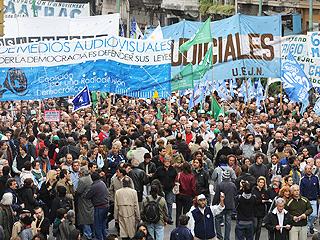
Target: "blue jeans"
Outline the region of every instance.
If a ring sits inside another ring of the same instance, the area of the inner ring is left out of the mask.
[[[236,225],[235,232],[236,240],[253,240],[254,230],[253,222],[252,224],[239,224],[238,221]]]
[[[82,230],[84,235],[86,238],[87,239],[91,239],[93,238],[92,234],[93,236],[92,229],[92,225],[83,224],[85,225],[81,225]]]
[[[218,240],[219,239],[230,240],[231,224],[231,218],[233,210],[229,209],[227,210],[223,210],[219,215],[215,216],[215,226]],[[223,237],[220,224],[223,222],[223,217],[224,219],[224,223],[225,227],[224,232],[224,237]]]
[[[163,192],[165,193],[165,198],[167,205],[168,210],[168,214],[169,220],[173,221],[172,220],[172,206],[174,202],[175,198],[175,196],[172,191],[171,189],[171,191],[167,191]]]
[[[308,217],[307,223],[308,225],[308,229],[310,229],[308,230],[313,229],[315,220],[317,216],[317,201],[315,200],[311,200],[310,203],[312,207],[313,211],[312,212]]]
[[[107,235],[107,231],[106,226],[107,220],[108,208],[104,207],[100,208],[96,208],[95,206],[94,211],[94,226],[95,236],[97,240],[102,240],[106,239]]]
[[[160,224],[147,224],[148,231],[151,236],[152,236],[154,240],[163,240],[164,238],[164,226]]]

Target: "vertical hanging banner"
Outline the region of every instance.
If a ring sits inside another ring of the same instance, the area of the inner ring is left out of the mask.
[[[213,22],[211,22],[211,30],[213,50],[212,58],[213,66],[213,78],[218,80],[239,78],[246,77],[280,77],[281,67],[281,15],[257,17],[238,14],[229,18]],[[178,48],[194,35],[197,30],[201,27],[203,23],[187,21],[180,22],[163,28],[163,32],[164,38],[171,38],[174,42],[172,53],[172,75],[175,76],[181,69],[181,65],[185,66],[191,63],[195,65],[199,64],[204,57],[208,49],[208,44],[201,44],[192,46],[187,52],[181,53]],[[212,79],[212,75],[207,77]]]
[[[72,19],[68,18],[45,17],[23,18],[10,18],[5,21],[4,26],[4,31],[6,42],[4,45],[15,44],[19,42],[22,43],[33,42],[45,40],[68,39],[77,38],[102,35],[119,35],[119,26],[120,16],[117,12],[116,14],[92,16],[86,17],[80,17]]]
[[[79,3],[57,2],[53,1],[31,0],[4,0],[4,17],[7,18],[33,17],[35,12],[37,17],[67,17],[71,18],[80,17],[90,16],[90,8],[89,3]]]
[[[320,59],[313,57],[310,53],[308,54],[308,41],[309,36],[305,35],[295,35],[291,36],[287,36],[282,38],[281,43],[281,52],[282,60],[284,63],[290,52],[299,64],[307,76],[314,87],[320,87]]]
[[[309,32],[307,33],[308,39],[308,55],[313,58],[320,59],[320,32]]]
[[[160,98],[168,98],[171,94],[170,84],[171,72],[171,40],[165,40],[155,41],[131,39],[114,36],[67,41],[56,41],[40,42],[0,47],[0,70],[1,74],[0,81],[0,101],[13,100],[23,100],[38,99],[76,95],[86,86],[92,91],[103,91],[140,98],[151,98],[154,92],[158,92]]]

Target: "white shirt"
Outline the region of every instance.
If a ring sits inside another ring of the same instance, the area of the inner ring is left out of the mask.
[[[192,206],[190,210],[186,215],[190,217],[187,227],[191,230],[192,235],[194,236],[194,232],[195,222],[192,213],[192,211],[196,208]],[[219,214],[224,210],[225,206],[222,207],[219,203],[218,205],[210,206],[211,211],[213,215],[214,216],[215,216]],[[203,215],[205,210],[204,208],[199,208],[199,209]]]
[[[280,232],[282,232],[282,229],[284,221],[284,216],[287,212],[284,208],[281,213],[279,212],[277,208],[275,208],[272,212],[277,215],[278,220],[280,228]]]

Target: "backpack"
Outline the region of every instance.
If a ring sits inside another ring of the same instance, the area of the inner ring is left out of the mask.
[[[148,223],[158,223],[160,220],[160,210],[159,203],[161,199],[160,195],[154,202],[154,200],[150,201],[149,196],[147,196],[147,203],[145,207],[144,208],[144,212],[143,216],[145,221]]]

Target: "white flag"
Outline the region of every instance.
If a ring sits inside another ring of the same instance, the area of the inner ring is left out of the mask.
[[[162,29],[160,25],[160,23],[152,33],[151,33],[147,39],[150,40],[163,40],[163,36]]]

